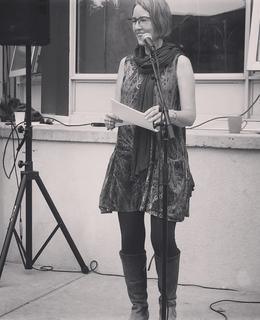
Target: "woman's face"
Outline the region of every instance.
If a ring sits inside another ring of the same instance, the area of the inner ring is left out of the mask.
[[[149,14],[142,6],[138,5],[136,5],[133,11],[132,20],[132,24],[133,30],[135,34],[139,45],[144,45],[143,36],[145,33],[149,33],[152,37],[153,41],[157,41],[157,36],[155,31]]]

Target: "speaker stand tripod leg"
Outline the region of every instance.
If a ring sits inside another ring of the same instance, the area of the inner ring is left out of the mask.
[[[89,271],[88,267],[85,264],[73,240],[69,232],[60,215],[51,198],[45,186],[38,173],[36,171],[35,180],[45,199],[51,211],[66,239],[73,253],[81,268],[83,274],[84,273],[88,273]]]
[[[0,260],[0,279],[2,274],[2,273],[6,259],[9,248],[11,242],[12,236],[14,232],[17,219],[22,200],[23,196],[26,186],[26,180],[27,180],[25,175],[23,175],[22,178],[17,195],[13,209],[11,217],[9,222],[8,229],[6,235],[1,253]]]
[[[33,265],[32,260],[32,213],[32,179],[31,175],[29,170],[29,172],[24,174],[28,175],[26,183],[26,190],[25,192],[26,206],[25,210],[26,214],[26,252],[25,269],[32,269]]]
[[[25,269],[31,269],[34,263],[51,238],[58,228],[60,228],[64,235],[80,266],[83,273],[88,273],[89,269],[85,264],[78,250],[65,225],[40,177],[38,172],[33,171],[32,150],[32,136],[31,113],[31,43],[26,43],[26,107],[25,120],[26,124],[25,129],[25,150],[26,160],[24,164],[25,166],[25,171],[23,172],[21,181],[16,198],[15,203],[10,220],[7,233],[4,242],[0,258],[0,279],[3,270],[8,251],[13,233],[15,232],[16,240],[19,240],[15,231],[15,226],[24,193],[26,189],[26,247],[25,251],[20,240],[18,244],[25,256]],[[58,224],[53,233],[49,237],[42,248],[34,259],[32,259],[32,180],[35,180],[52,212]]]

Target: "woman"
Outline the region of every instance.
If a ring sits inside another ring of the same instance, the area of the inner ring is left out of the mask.
[[[189,169],[187,152],[185,144],[185,127],[193,124],[196,114],[195,108],[194,79],[191,63],[176,46],[165,41],[171,30],[171,13],[168,5],[165,0],[136,0],[133,10],[131,19],[133,28],[138,44],[133,54],[122,59],[119,68],[116,92],[116,99],[129,106],[145,113],[147,120],[157,124],[161,120],[160,101],[149,57],[149,49],[145,44],[143,35],[149,33],[153,41],[160,66],[160,75],[163,95],[169,110],[169,116],[174,132],[174,138],[168,142],[168,155],[169,173],[167,218],[168,228],[167,285],[166,291],[167,297],[168,319],[176,319],[176,293],[178,277],[180,253],[175,241],[175,225],[189,215],[189,200],[194,187],[194,183]],[[118,212],[122,243],[120,254],[129,297],[132,304],[130,320],[145,320],[149,318],[147,299],[146,259],[144,213],[149,213],[151,217],[151,242],[154,249],[159,291],[161,291],[162,281],[161,261],[162,253],[162,195],[161,176],[163,151],[160,147],[160,134],[135,126],[119,126],[117,142],[109,163],[100,197],[100,207],[102,214],[114,211]],[[107,114],[105,120],[107,129],[113,129],[120,120],[111,114]],[[161,305],[161,296],[158,301]]]

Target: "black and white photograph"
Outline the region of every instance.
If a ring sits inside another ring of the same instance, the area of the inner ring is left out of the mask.
[[[260,320],[260,23],[260,0],[0,0],[0,312],[0,320]]]

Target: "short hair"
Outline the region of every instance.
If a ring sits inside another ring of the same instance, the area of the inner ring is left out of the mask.
[[[139,5],[150,14],[151,20],[156,32],[157,32],[158,36],[164,39],[165,38],[171,33],[172,23],[172,16],[168,3],[164,0],[135,0],[134,8],[137,5]]]

